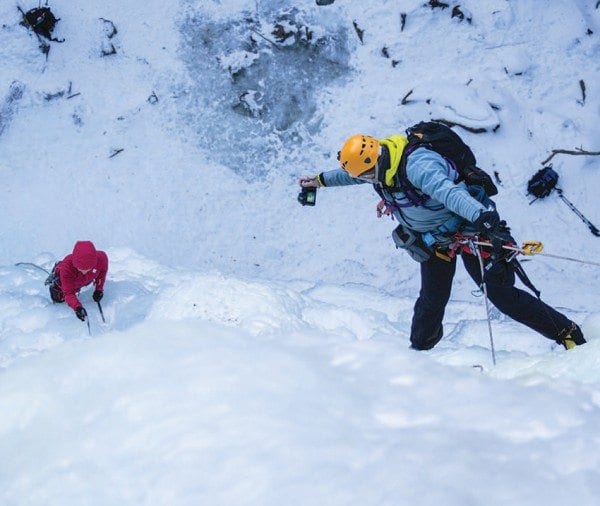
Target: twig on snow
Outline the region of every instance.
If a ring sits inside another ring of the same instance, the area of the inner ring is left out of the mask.
[[[275,42],[269,39],[257,30],[252,28],[250,28],[250,32],[251,31],[257,35],[262,38],[269,43],[278,50],[281,50],[282,48],[278,46]]]
[[[360,29],[356,21],[353,21],[353,25],[361,44],[364,44],[363,38],[364,34],[364,30]]]
[[[412,89],[402,98],[401,103],[403,105],[405,105],[413,101],[409,100],[408,101],[408,97],[412,94],[414,90]]]
[[[600,151],[587,151],[580,148],[575,148],[575,150],[557,149],[553,149],[551,154],[548,158],[541,162],[542,165],[544,165],[550,161],[554,156],[558,154],[581,155],[600,156]]]
[[[585,104],[586,96],[586,88],[585,83],[583,79],[579,80],[579,83],[582,95],[582,100],[578,102],[582,104],[580,105],[584,105]]]
[[[443,119],[433,119],[432,121],[438,122],[443,124],[451,128],[452,127],[457,126],[467,131],[475,134],[486,133],[488,129],[481,127],[470,127],[462,124],[447,120]],[[501,126],[498,124],[491,130],[495,132]]]

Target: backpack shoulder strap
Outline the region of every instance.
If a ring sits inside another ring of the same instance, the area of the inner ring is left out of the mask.
[[[407,162],[408,156],[420,147],[428,147],[427,143],[422,142],[418,137],[409,138],[409,142],[404,149],[395,178],[396,187],[390,188],[390,191],[400,191],[404,193],[409,201],[415,206],[424,206],[430,199],[430,197],[415,187],[410,181],[407,176]]]

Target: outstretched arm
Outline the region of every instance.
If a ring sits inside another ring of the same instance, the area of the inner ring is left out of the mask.
[[[351,177],[347,172],[342,169],[333,169],[335,170],[326,171],[314,176],[303,176],[299,178],[299,182],[300,186],[308,188],[316,188],[326,186],[326,187],[354,185],[368,183],[365,181]]]

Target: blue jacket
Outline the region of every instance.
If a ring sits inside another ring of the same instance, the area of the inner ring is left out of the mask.
[[[430,233],[441,242],[447,242],[448,237],[460,229],[470,232],[468,225],[477,219],[481,211],[490,206],[494,207],[493,202],[481,191],[477,198],[471,195],[470,190],[475,193],[479,187],[468,188],[463,182],[455,183],[459,175],[450,164],[439,154],[426,148],[418,148],[408,156],[406,170],[407,179],[418,189],[431,197],[423,206],[416,206],[410,202],[402,191],[394,192],[378,183],[374,184],[388,205],[392,205],[394,217],[404,226],[421,234]],[[347,172],[340,168],[322,173],[321,179],[325,186],[341,186],[367,183],[365,181],[351,177]]]

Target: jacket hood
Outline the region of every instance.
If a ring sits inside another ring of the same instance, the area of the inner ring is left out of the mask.
[[[87,270],[95,268],[97,264],[97,252],[94,245],[91,241],[78,241],[74,247],[72,255],[72,262],[74,267],[80,270]]]

